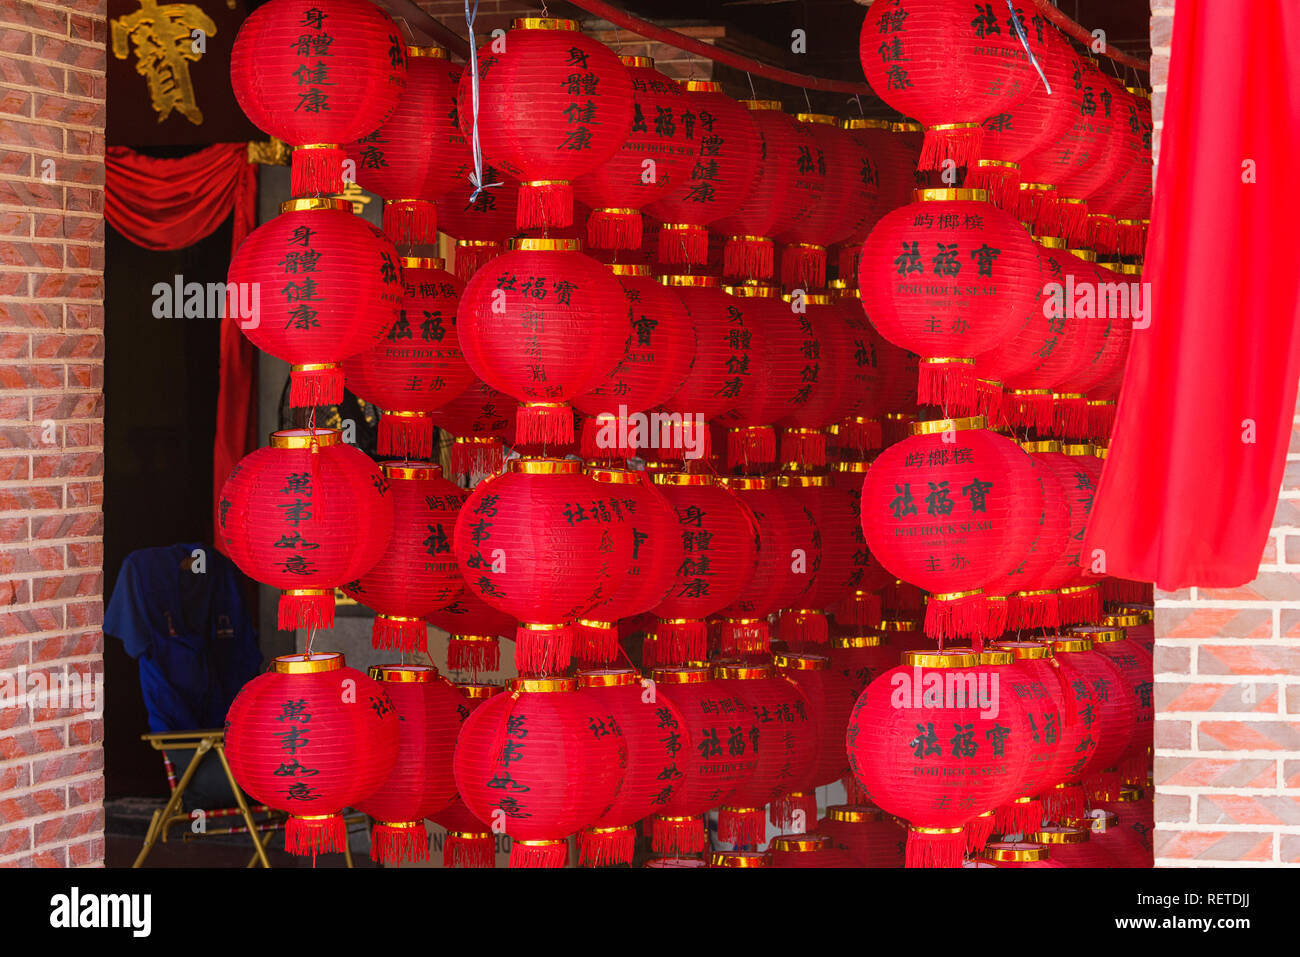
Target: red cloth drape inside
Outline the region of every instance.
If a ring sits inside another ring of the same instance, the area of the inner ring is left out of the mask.
[[[1148,329],[1135,328],[1114,437],[1094,507],[1085,556],[1103,548],[1108,573],[1173,589],[1191,586],[1233,587],[1253,580],[1271,524],[1293,423],[1300,366],[1300,269],[1296,265],[1293,163],[1300,154],[1300,5],[1292,0],[1181,0],[1176,11],[1158,174],[1144,276],[1152,291]]]
[[[214,144],[182,158],[153,158],[124,147],[111,147],[107,149],[105,215],[110,225],[133,242],[148,249],[167,250],[184,248],[208,236],[232,215],[232,255],[256,224],[256,166],[248,161],[246,143]],[[214,531],[216,527],[216,502],[231,467],[256,445],[254,394],[255,349],[237,326],[237,318],[222,319],[213,480]]]

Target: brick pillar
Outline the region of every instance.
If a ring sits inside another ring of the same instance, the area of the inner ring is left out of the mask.
[[[0,0],[0,305],[0,867],[102,865],[104,855],[102,697],[94,693],[94,676],[102,677],[103,275],[103,220],[106,0]],[[43,676],[71,674],[88,693],[62,698],[30,698],[32,691],[53,683]]]
[[[1271,533],[1256,580],[1236,589],[1191,588],[1174,592],[1156,591],[1156,866],[1272,866],[1300,864],[1300,682],[1300,587],[1300,415],[1296,416],[1288,463]],[[1175,0],[1152,0],[1151,22],[1154,148],[1159,149]]]

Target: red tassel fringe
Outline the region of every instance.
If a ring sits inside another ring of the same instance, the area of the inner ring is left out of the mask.
[[[653,661],[645,661],[646,665],[653,667],[680,665],[693,661],[704,661],[707,656],[708,632],[706,622],[700,618],[671,622],[660,620],[655,630],[656,639],[653,645]]]
[[[294,595],[282,593],[278,604],[277,627],[284,631],[294,630],[299,628],[325,630],[333,628],[335,616],[335,605],[333,593],[328,590],[320,594]]]
[[[398,415],[388,412],[381,412],[379,424],[377,450],[381,456],[392,456],[401,458],[428,459],[432,457],[434,425],[431,418],[426,415]]]
[[[573,653],[584,665],[606,665],[617,659],[619,648],[619,637],[617,628],[611,624],[607,626],[598,626],[588,623],[578,622],[575,627],[576,630]]]
[[[990,202],[1004,210],[1014,211],[1018,205],[1020,173],[1018,167],[1002,165],[984,165],[977,162],[968,169],[964,187],[987,190]]]
[[[1058,593],[1053,591],[1044,594],[1030,595],[1019,593],[1013,594],[1009,599],[1010,604],[1008,620],[1008,629],[1055,629],[1060,625]]]
[[[397,866],[405,862],[426,862],[429,858],[429,842],[427,833],[422,822],[417,822],[417,826],[407,827],[399,827],[377,822],[372,830],[370,860],[390,866]]]
[[[977,400],[976,381],[972,364],[967,362],[938,362],[928,359],[921,359],[918,372],[918,403],[922,405],[932,405],[944,410],[947,415],[964,415],[975,414],[978,406]]]
[[[634,856],[636,836],[634,828],[629,826],[615,828],[589,829],[580,832],[578,836],[579,865],[586,867],[604,867],[622,864],[631,864]]]
[[[756,847],[766,840],[766,819],[762,808],[741,808],[724,806],[719,810],[718,823],[718,836],[720,841],[743,847]]]
[[[776,441],[775,430],[770,426],[752,426],[727,430],[727,451],[728,463],[731,467],[748,471],[750,465],[770,465],[776,461]]]
[[[380,614],[375,617],[372,626],[372,647],[377,650],[396,650],[404,653],[419,652],[427,652],[427,623],[421,618],[394,618]]]
[[[984,129],[978,124],[957,129],[939,130],[925,129],[921,152],[916,169],[921,170],[941,170],[945,160],[952,160],[957,167],[969,167],[978,156]]]
[[[637,450],[628,444],[619,442],[624,436],[617,427],[617,416],[610,413],[601,413],[594,416],[583,416],[581,422],[580,447],[583,459],[610,462],[636,457]],[[615,426],[614,433],[615,443],[609,447],[600,443],[600,434],[612,419]]]
[[[443,857],[443,866],[449,868],[470,868],[489,869],[495,867],[495,841],[490,833],[475,835],[454,834],[449,832],[444,838]]]
[[[867,592],[848,596],[838,604],[835,614],[837,624],[846,624],[858,627],[878,628],[883,617],[883,605],[881,596],[875,593]]]
[[[842,437],[841,450],[862,454],[884,448],[882,423],[877,419],[851,419],[841,424],[839,433]]]
[[[484,245],[476,243],[467,245],[458,244],[455,248],[454,263],[454,269],[456,276],[464,282],[468,281],[478,269],[493,259],[502,254],[503,250],[500,244],[492,243]]]
[[[1012,803],[998,807],[994,812],[995,833],[1006,835],[1015,834],[1027,836],[1038,832],[1043,822],[1043,803],[1037,799],[1026,802]]]
[[[1051,393],[1034,392],[1029,394],[1017,393],[1013,390],[1004,394],[1004,406],[1007,422],[1018,427],[1030,427],[1049,432],[1053,425],[1053,416],[1054,408]]]
[[[1005,414],[1005,392],[1001,385],[993,381],[982,379],[976,379],[975,387],[976,391],[976,414],[984,415],[990,424],[996,426],[1002,424]]]
[[[449,640],[448,653],[448,668],[452,670],[470,670],[476,673],[480,671],[497,671],[500,667],[500,650],[499,641],[495,636],[487,640],[467,640],[453,635]]]
[[[752,621],[722,621],[720,627],[721,654],[725,657],[750,654],[767,654],[770,648],[769,641],[770,635],[768,622],[764,619]]]
[[[567,228],[573,224],[573,195],[571,183],[562,181],[539,184],[521,183],[518,193],[516,215],[516,226],[522,230],[536,230],[552,228]]]
[[[516,839],[511,845],[509,867],[514,868],[546,868],[551,869],[564,868],[568,862],[568,841],[551,841],[524,843]]]
[[[759,239],[733,236],[726,241],[723,251],[723,274],[727,276],[751,279],[769,279],[774,275],[775,258],[774,243],[768,239]]]
[[[996,813],[990,813],[976,818],[965,825],[965,830],[967,850],[973,852],[982,851],[997,830],[997,823]]]
[[[904,866],[908,868],[956,868],[961,866],[966,847],[966,836],[963,828],[951,833],[925,833],[909,827],[905,851]]]
[[[801,289],[809,291],[822,289],[826,283],[826,260],[827,252],[824,246],[805,244],[788,245],[782,250],[781,265],[781,284],[788,289]]]
[[[1071,397],[1054,396],[1052,404],[1053,408],[1053,427],[1057,435],[1074,438],[1088,437],[1091,433],[1089,418],[1089,409],[1086,399],[1082,397]]]
[[[573,626],[567,625],[552,629],[540,630],[530,629],[521,623],[516,630],[516,666],[521,675],[543,675],[560,673],[569,667],[572,655]]]
[[[426,245],[437,243],[437,213],[435,204],[427,199],[387,200],[383,208],[382,228],[386,236],[396,245]]]
[[[820,467],[826,464],[827,437],[825,432],[819,430],[797,429],[788,429],[781,434],[781,458],[783,462],[794,462],[806,467]]]
[[[451,459],[453,473],[459,475],[494,474],[500,471],[503,461],[503,443],[499,438],[489,442],[473,441],[456,441],[453,445]]]
[[[1100,620],[1103,610],[1100,587],[1094,585],[1077,591],[1062,590],[1058,600],[1059,604],[1060,623],[1064,625],[1090,623]]]
[[[285,834],[286,850],[289,854],[314,856],[324,853],[343,853],[347,840],[347,830],[345,821],[340,814],[334,814],[324,818],[308,820],[297,816],[290,816],[286,825]]]
[[[1083,787],[1077,784],[1068,784],[1050,790],[1041,795],[1044,817],[1055,823],[1064,823],[1065,821],[1082,817],[1086,809],[1086,796]]]
[[[802,609],[788,609],[780,612],[778,623],[778,633],[784,640],[810,644],[825,644],[829,639],[829,627],[827,616],[821,611]]]
[[[1114,427],[1117,406],[1113,401],[1102,404],[1089,404],[1088,408],[1089,424],[1089,433],[1095,438],[1107,443]]]
[[[516,440],[521,445],[572,445],[575,439],[572,408],[564,403],[553,405],[537,405],[523,404],[518,407],[516,414]]]
[[[806,833],[817,823],[817,808],[816,795],[814,791],[788,792],[779,797],[769,805],[769,822],[784,833]]]
[[[691,855],[700,853],[705,849],[706,839],[705,827],[700,817],[697,815],[686,818],[671,818],[658,815],[651,819],[651,846],[654,853],[675,856]]]
[[[925,633],[932,638],[937,639],[941,648],[946,640],[970,638],[976,653],[981,651],[985,640],[999,637],[1003,630],[994,630],[998,623],[984,596],[976,595],[955,599],[940,599],[931,594],[926,608]]]
[[[290,407],[301,408],[339,404],[344,398],[344,376],[341,366],[335,364],[323,369],[291,369],[290,378]]]
[[[338,194],[344,190],[342,174],[346,157],[342,148],[330,147],[296,148],[291,153],[291,195],[295,197],[307,197]]]
[[[622,250],[635,250],[641,247],[643,238],[641,213],[637,212],[628,213],[605,209],[593,209],[589,215],[587,221],[587,240],[589,246],[599,249]]]
[[[701,265],[707,263],[708,253],[708,230],[702,226],[676,224],[661,227],[658,238],[658,258],[660,262],[672,265]]]

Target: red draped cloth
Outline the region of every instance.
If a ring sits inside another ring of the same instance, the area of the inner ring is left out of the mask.
[[[1170,590],[1190,586],[1235,587],[1254,579],[1272,520],[1293,425],[1300,368],[1300,261],[1297,248],[1294,163],[1300,155],[1300,4],[1292,0],[1180,0],[1176,12],[1158,174],[1143,279],[1151,283],[1150,327],[1135,330],[1112,443],[1091,517],[1085,557],[1103,548],[1108,574],[1155,583]]]
[[[256,166],[248,161],[246,143],[214,144],[182,158],[152,158],[123,147],[107,148],[105,216],[112,227],[136,244],[149,249],[168,250],[184,248],[208,236],[232,216],[232,255],[256,224]],[[239,329],[235,317],[222,319],[213,478],[214,534],[216,526],[216,502],[231,467],[256,445],[254,394],[255,349]]]

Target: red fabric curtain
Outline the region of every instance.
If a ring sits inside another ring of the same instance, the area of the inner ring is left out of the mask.
[[[229,217],[233,217],[231,256],[256,224],[256,166],[248,161],[246,143],[212,145],[182,158],[153,158],[123,147],[107,148],[105,216],[113,228],[141,247],[158,250],[182,249],[209,235]],[[256,445],[255,396],[255,349],[239,329],[235,317],[221,320],[219,381],[213,473],[214,535],[216,526],[216,502],[231,467]]]
[[[1189,586],[1234,587],[1254,579],[1271,522],[1292,432],[1300,367],[1300,267],[1296,267],[1294,162],[1300,154],[1300,4],[1293,0],[1180,0],[1175,14],[1169,79],[1144,280],[1150,282],[1149,328],[1135,328],[1114,437],[1094,507],[1085,556],[1103,548],[1108,573],[1175,589]]]

